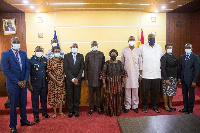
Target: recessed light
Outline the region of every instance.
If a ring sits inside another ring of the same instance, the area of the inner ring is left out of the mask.
[[[40,13],[40,11],[38,10],[36,10],[36,13]]]
[[[166,6],[162,6],[161,9],[164,9],[162,10],[166,9]]]
[[[179,7],[183,5],[178,5]]]
[[[29,2],[25,0],[23,2],[24,4],[28,4]]]
[[[177,1],[171,1],[168,3],[175,3]]]
[[[155,13],[158,13],[160,11],[156,10],[155,9]]]
[[[34,6],[30,6],[31,10],[32,9],[36,8]]]

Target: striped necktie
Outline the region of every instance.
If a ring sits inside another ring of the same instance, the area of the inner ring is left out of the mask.
[[[187,54],[185,60],[185,64],[186,64],[189,58],[189,54]]]
[[[18,65],[20,66],[20,60],[19,62],[18,52],[16,51],[15,53],[17,61],[18,61]]]

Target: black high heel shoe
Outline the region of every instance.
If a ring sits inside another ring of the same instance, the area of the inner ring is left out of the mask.
[[[169,106],[170,110],[172,110],[176,111],[176,108],[172,108],[170,107]]]
[[[164,106],[164,110],[169,111],[167,112],[172,112],[170,108],[168,109],[167,110]]]

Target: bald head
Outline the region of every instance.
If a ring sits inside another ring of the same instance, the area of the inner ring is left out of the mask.
[[[130,36],[128,42],[131,41],[135,41],[135,37],[134,36]]]
[[[148,35],[148,39],[155,39],[155,35],[151,33],[151,34]]]

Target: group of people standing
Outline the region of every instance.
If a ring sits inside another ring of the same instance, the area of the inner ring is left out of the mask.
[[[176,95],[177,82],[181,82],[183,95],[184,109],[178,111],[192,113],[194,105],[194,88],[198,80],[199,68],[199,57],[192,52],[192,44],[185,44],[185,50],[186,54],[182,55],[179,63],[175,54],[172,53],[173,45],[169,43],[165,45],[166,52],[163,56],[162,48],[159,44],[155,43],[155,34],[148,34],[148,42],[137,48],[135,46],[135,36],[130,36],[128,40],[128,46],[122,50],[121,59],[117,61],[118,51],[113,49],[109,52],[110,60],[106,61],[103,52],[99,51],[97,41],[92,41],[91,44],[92,51],[87,53],[84,60],[84,56],[78,52],[78,43],[73,43],[71,47],[71,52],[66,54],[61,50],[56,39],[51,39],[52,48],[43,57],[43,49],[40,45],[35,48],[35,54],[29,59],[24,51],[19,50],[20,46],[20,41],[18,37],[13,37],[11,40],[11,49],[2,53],[1,58],[2,71],[6,76],[6,83],[10,98],[10,124],[11,132],[16,132],[17,118],[16,111],[17,103],[19,103],[21,120],[20,121],[22,126],[25,125],[30,126],[35,124],[28,121],[26,116],[27,86],[31,93],[34,120],[37,124],[39,121],[39,95],[40,97],[42,115],[46,118],[50,117],[47,113],[47,93],[48,95],[48,104],[53,108],[54,112],[52,116],[53,118],[57,118],[57,106],[59,109],[59,115],[63,117],[66,115],[62,112],[63,102],[64,101],[69,110],[68,117],[79,117],[78,109],[80,104],[81,80],[83,69],[86,83],[89,88],[90,105],[88,115],[92,115],[95,109],[94,94],[96,91],[96,109],[99,115],[105,114],[109,116],[119,116],[122,112],[123,108],[125,113],[127,113],[132,109],[137,113],[139,112],[138,108],[139,100],[138,92],[139,82],[141,82],[142,104],[142,111],[147,114],[148,110],[148,94],[151,89],[151,103],[152,109],[157,113],[161,113],[157,106],[158,102],[158,97],[161,85],[162,85],[164,104],[164,109],[170,112],[177,109],[172,106],[173,95]],[[102,85],[104,90],[104,100],[101,99]],[[188,91],[189,93],[189,100],[188,97]]]

